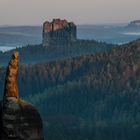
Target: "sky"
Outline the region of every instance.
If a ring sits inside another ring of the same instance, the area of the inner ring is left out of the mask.
[[[77,24],[104,24],[121,23],[125,23],[129,22],[133,20],[140,19],[140,0],[0,0],[0,25],[42,25],[43,22],[47,20],[50,21],[54,18],[57,18],[66,19],[69,21],[73,21]]]

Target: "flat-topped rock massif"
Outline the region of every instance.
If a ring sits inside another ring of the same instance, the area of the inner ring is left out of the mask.
[[[56,45],[54,46],[67,45],[71,43],[71,42],[75,42],[77,39],[76,35],[77,33],[76,26],[73,22],[69,22],[66,20],[57,19],[53,19],[53,21],[51,22],[46,21],[43,25],[43,45],[45,46],[49,46]]]
[[[18,93],[17,79],[18,73],[18,66],[19,56],[17,52],[15,53],[14,53],[10,62],[7,68],[7,71],[5,80],[5,87],[4,92],[3,99],[0,103],[0,130],[1,128],[0,135],[0,140],[43,140],[42,120],[38,112],[35,107],[34,107],[28,103],[20,99]]]
[[[128,27],[140,27],[140,20],[133,20],[135,21],[131,21],[128,25]]]

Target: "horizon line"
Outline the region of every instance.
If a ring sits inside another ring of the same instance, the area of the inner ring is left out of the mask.
[[[109,23],[80,23],[75,25],[79,26],[83,26],[88,25],[86,26],[97,25],[126,25],[130,23],[125,22],[115,22],[117,23],[114,22],[110,23],[112,22]],[[0,24],[0,27],[16,27],[21,26],[19,27],[24,26],[24,27],[27,26],[27,27],[30,26],[34,27],[39,26],[43,26],[43,22],[42,24]]]

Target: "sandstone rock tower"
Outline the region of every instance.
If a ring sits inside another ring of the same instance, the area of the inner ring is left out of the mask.
[[[10,61],[8,66],[7,69],[4,93],[3,98],[3,99],[0,103],[0,129],[1,127],[0,135],[0,139],[3,140],[43,140],[43,134],[42,125],[42,121],[38,112],[33,106],[24,101],[19,98],[17,82],[18,70],[19,53],[15,52],[12,57],[11,61]]]
[[[77,32],[76,30],[76,26],[73,22],[69,22],[66,20],[57,19],[53,19],[53,21],[51,22],[46,21],[43,25],[43,46],[58,46],[67,45],[71,43],[76,41],[77,37],[76,36]]]

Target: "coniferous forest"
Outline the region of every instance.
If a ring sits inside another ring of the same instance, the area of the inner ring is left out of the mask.
[[[84,54],[76,56],[73,56],[57,60],[43,62],[38,64],[27,65],[21,64],[19,72],[19,80],[18,78],[20,95],[25,99],[29,101],[37,107],[43,119],[44,129],[44,134],[46,139],[55,140],[72,140],[70,139],[82,140],[139,140],[140,138],[139,132],[140,128],[140,61],[140,40],[137,40],[130,43],[112,48],[96,54]],[[1,84],[4,78],[5,69],[3,66],[0,71]]]
[[[140,0],[0,0],[0,140],[140,140],[140,14]]]

